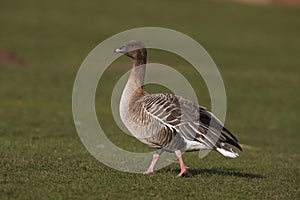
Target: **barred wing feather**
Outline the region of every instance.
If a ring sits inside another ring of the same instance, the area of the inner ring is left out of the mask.
[[[176,133],[171,134],[174,136],[178,134],[185,139],[191,141],[196,141],[201,143],[211,149],[221,148],[225,147],[226,148],[229,146],[224,146],[226,142],[242,150],[237,140],[233,134],[223,126],[223,125],[211,112],[207,111],[207,109],[179,96],[171,94],[153,94],[151,95],[147,95],[141,98],[138,102],[143,103],[147,113],[154,118],[165,125],[165,130],[171,130]],[[170,131],[166,131],[165,134],[170,134]]]

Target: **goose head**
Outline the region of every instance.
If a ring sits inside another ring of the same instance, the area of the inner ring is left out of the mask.
[[[141,41],[131,40],[127,42],[126,45],[123,46],[114,50],[115,53],[121,53],[135,60],[137,60],[146,59],[147,55],[147,51],[144,45]]]

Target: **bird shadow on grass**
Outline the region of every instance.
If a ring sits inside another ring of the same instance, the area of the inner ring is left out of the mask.
[[[208,174],[213,175],[230,176],[245,178],[258,179],[265,178],[265,177],[259,174],[248,173],[240,172],[236,169],[227,168],[223,169],[211,168],[213,169],[189,169],[188,171],[191,176],[205,175]]]
[[[228,176],[244,178],[253,179],[259,179],[266,178],[260,174],[246,173],[238,171],[238,169],[226,168],[220,169],[216,168],[206,169],[198,169],[190,168],[189,167],[188,172],[189,177],[202,176],[209,175],[213,175]],[[180,172],[180,169],[176,169],[176,171]],[[171,169],[172,173],[174,173],[174,170],[172,170]],[[169,171],[171,170],[166,169],[164,170]]]

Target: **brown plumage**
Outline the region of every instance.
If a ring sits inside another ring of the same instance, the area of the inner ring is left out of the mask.
[[[238,155],[228,144],[232,145],[242,150],[235,136],[227,129],[223,125],[214,115],[205,108],[179,96],[172,94],[149,94],[144,91],[144,80],[147,54],[147,50],[141,42],[137,41],[130,41],[124,46],[114,51],[125,54],[133,59],[133,65],[130,76],[123,92],[120,103],[120,113],[122,121],[131,133],[139,140],[149,146],[157,149],[157,153],[153,155],[153,160],[150,166],[145,173],[154,173],[154,167],[159,156],[164,151],[175,152],[180,162],[181,171],[177,176],[181,176],[187,173],[187,167],[184,163],[182,157],[181,152],[185,151],[204,150],[216,150],[225,156],[230,157],[237,157]]]

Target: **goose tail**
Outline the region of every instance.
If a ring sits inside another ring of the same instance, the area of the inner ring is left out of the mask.
[[[226,157],[235,158],[239,156],[240,155],[236,152],[229,146],[224,143],[222,143],[222,146],[218,148],[216,148],[216,150]]]

